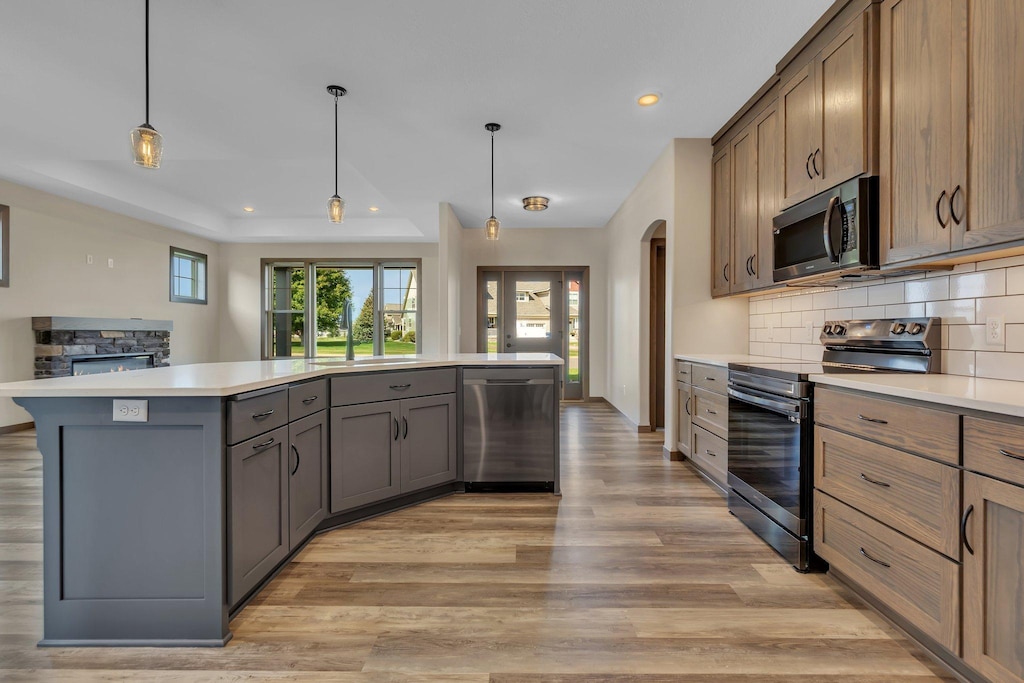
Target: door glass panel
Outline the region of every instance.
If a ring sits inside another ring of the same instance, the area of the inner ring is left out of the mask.
[[[271,264],[269,269],[265,299],[267,305],[268,357],[301,357],[305,355],[303,338],[305,301],[305,268],[303,264]]]
[[[501,325],[501,312],[500,273],[494,272],[484,273],[484,286],[482,293],[484,299],[483,310],[485,321],[485,353],[499,353],[499,341]]]
[[[349,333],[353,338],[354,358],[373,356],[373,267],[317,266],[314,270],[316,278],[316,301],[317,323],[315,348],[317,357],[345,357]],[[352,321],[346,320],[345,307],[351,301]]]
[[[570,275],[567,279],[568,344],[566,360],[566,382],[575,384],[581,382],[581,336],[580,332],[581,312],[581,300],[582,278],[577,275]]]
[[[384,355],[416,354],[416,337],[418,326],[418,288],[417,269],[412,266],[388,266],[383,269],[382,283],[383,351]]]
[[[550,301],[551,297],[551,281],[542,281],[517,280],[515,284],[515,323],[513,331],[517,339],[527,338],[528,339],[551,338],[552,326]]]

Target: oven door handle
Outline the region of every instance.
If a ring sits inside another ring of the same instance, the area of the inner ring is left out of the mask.
[[[795,404],[790,402],[779,401],[755,395],[740,391],[732,387],[728,387],[728,392],[729,396],[738,400],[761,407],[786,416],[797,421],[803,418],[802,411],[799,404]]]

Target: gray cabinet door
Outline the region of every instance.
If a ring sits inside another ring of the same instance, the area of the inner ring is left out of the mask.
[[[456,480],[456,403],[454,394],[444,395],[402,400],[400,405],[402,434],[401,447],[401,491],[405,493]]]
[[[288,524],[288,427],[283,427],[228,448],[229,528],[229,601],[233,607],[286,557],[289,551]]]
[[[312,533],[315,528],[325,517],[328,502],[327,479],[327,411],[322,411],[291,423],[289,429],[289,550],[293,550]]]
[[[399,400],[332,408],[330,418],[330,460],[331,464],[330,485],[331,513],[336,513],[388,498],[400,493],[400,419]]]

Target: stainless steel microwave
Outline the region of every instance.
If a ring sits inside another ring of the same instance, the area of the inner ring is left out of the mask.
[[[788,209],[773,219],[774,281],[804,284],[822,279],[837,279],[879,269],[879,236],[878,177],[866,176],[848,181]]]

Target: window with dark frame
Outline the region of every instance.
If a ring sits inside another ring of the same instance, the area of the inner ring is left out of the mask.
[[[10,281],[9,271],[10,265],[9,247],[10,241],[9,207],[5,205],[0,205],[0,287],[10,287]]]
[[[207,304],[207,255],[182,249],[171,247],[170,252],[170,301],[175,302],[202,304]]]

